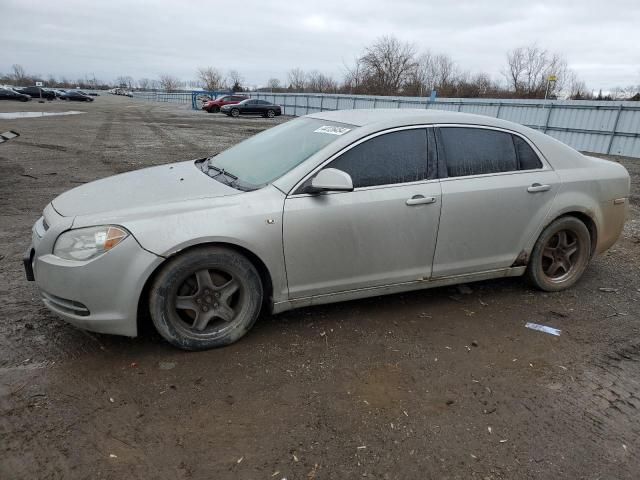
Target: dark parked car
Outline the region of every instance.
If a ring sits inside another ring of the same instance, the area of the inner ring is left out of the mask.
[[[76,101],[80,101],[93,102],[94,100],[93,98],[84,93],[80,91],[67,91],[65,94],[60,97],[63,100]]]
[[[49,100],[54,100],[56,97],[55,93],[51,91],[38,87],[25,87],[18,90],[19,92],[28,95],[33,98],[41,98]]]
[[[236,104],[222,106],[220,111],[226,115],[235,117],[246,114],[256,114],[271,118],[277,116],[281,115],[281,107],[263,100],[253,99],[248,99]]]
[[[221,107],[232,104],[237,104],[249,98],[247,96],[239,95],[225,95],[212,100],[207,101],[203,106],[202,109],[210,113],[215,113],[220,111]]]
[[[0,88],[0,100],[14,100],[21,101],[25,102],[30,100],[31,98],[30,96],[22,93],[17,92],[11,89],[4,88]]]

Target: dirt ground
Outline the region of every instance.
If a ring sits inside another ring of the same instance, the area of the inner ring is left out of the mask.
[[[577,288],[551,295],[535,291],[518,278],[469,284],[470,289],[444,288],[291,311],[277,316],[264,315],[246,338],[228,348],[189,354],[168,346],[152,330],[135,339],[90,334],[68,326],[46,310],[22,271],[21,256],[30,241],[30,228],[54,196],[84,182],[140,167],[199,157],[221,150],[286,118],[271,120],[256,118],[233,119],[177,106],[102,95],[92,104],[0,102],[0,112],[80,110],[84,114],[0,121],[0,132],[15,128],[23,136],[0,146],[0,479],[127,479],[148,478],[193,479],[473,479],[636,479],[640,465],[640,159],[619,159],[632,174],[633,199],[623,237],[610,252],[594,260]],[[559,338],[523,327],[528,320],[562,329]]]

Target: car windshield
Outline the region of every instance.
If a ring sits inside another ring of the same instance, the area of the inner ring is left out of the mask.
[[[301,163],[324,147],[336,140],[343,134],[357,127],[352,125],[311,118],[300,118],[285,123],[260,133],[209,159],[208,166],[215,170],[225,172],[238,179],[238,183],[249,186],[245,189],[254,189],[270,183]]]

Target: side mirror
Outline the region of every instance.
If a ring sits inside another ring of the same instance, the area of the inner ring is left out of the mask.
[[[343,171],[333,168],[327,168],[322,170],[312,179],[310,188],[307,190],[311,193],[326,191],[353,191],[353,183],[349,174]]]

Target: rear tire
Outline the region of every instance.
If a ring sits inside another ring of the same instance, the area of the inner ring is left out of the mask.
[[[252,328],[260,312],[263,295],[262,283],[255,267],[246,257],[232,250],[219,247],[201,247],[186,252],[169,260],[156,277],[151,287],[149,298],[149,307],[153,322],[160,335],[173,345],[184,350],[201,350],[224,346],[237,341]]]
[[[580,279],[588,264],[591,256],[591,239],[589,231],[585,224],[577,218],[567,215],[556,220],[546,227],[535,244],[527,270],[526,274],[530,283],[541,290],[550,292],[563,290],[572,287]]]

